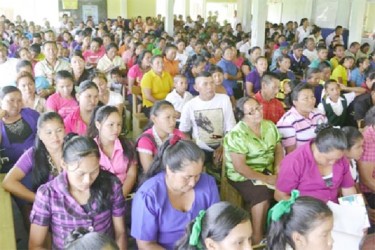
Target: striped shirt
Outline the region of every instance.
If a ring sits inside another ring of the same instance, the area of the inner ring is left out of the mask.
[[[317,125],[323,123],[327,123],[327,118],[321,113],[316,109],[309,113],[309,117],[307,118],[298,113],[298,111],[293,106],[279,121],[277,124],[278,129],[282,137],[282,143],[284,147],[296,145],[298,147],[306,143],[312,139],[316,137],[315,130]]]
[[[360,160],[361,162],[365,162],[375,164],[375,130],[373,126],[370,126],[366,127],[363,133],[364,139],[363,149],[363,153]],[[361,180],[360,182],[360,188],[362,192],[367,193],[374,193],[368,187],[361,183]],[[372,177],[374,181],[375,179],[375,169],[372,174]]]
[[[66,172],[65,171],[51,181],[43,185],[38,189],[30,216],[30,223],[51,228],[52,234],[53,249],[62,249],[64,245],[64,239],[75,229],[82,227],[92,231],[104,233],[114,238],[112,217],[122,217],[125,212],[125,201],[122,192],[122,187],[120,181],[114,177],[109,180],[113,184],[112,189],[112,194],[109,202],[111,205],[110,209],[99,211],[98,202],[94,200],[92,207],[86,212],[84,206],[80,205],[72,196],[69,192]],[[109,178],[107,172],[102,171],[97,178]]]

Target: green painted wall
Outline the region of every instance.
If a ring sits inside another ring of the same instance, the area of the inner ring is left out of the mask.
[[[121,15],[120,8],[120,0],[107,0],[107,14],[108,18],[116,18],[116,17]]]
[[[139,15],[143,17],[143,19],[147,16],[156,16],[156,0],[127,0],[128,4],[127,3],[127,8],[128,18],[139,16]]]

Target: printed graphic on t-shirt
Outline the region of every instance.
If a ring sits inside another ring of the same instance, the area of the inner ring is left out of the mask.
[[[198,110],[194,111],[194,118],[197,125],[199,139],[201,140],[211,147],[215,148],[219,146],[222,140],[223,136],[223,111],[221,108],[216,108],[218,109]]]

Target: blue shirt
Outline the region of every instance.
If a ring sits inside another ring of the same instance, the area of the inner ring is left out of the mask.
[[[357,67],[351,71],[350,80],[351,81],[356,83],[354,84],[358,87],[360,87],[365,81],[365,74],[363,73],[361,74],[358,67]]]
[[[224,73],[227,73],[235,77],[238,71],[237,66],[231,61],[226,60],[222,58],[217,64],[217,66],[221,67]],[[237,87],[237,80],[233,80],[225,79],[224,78],[223,85],[227,90],[227,88],[236,89]]]

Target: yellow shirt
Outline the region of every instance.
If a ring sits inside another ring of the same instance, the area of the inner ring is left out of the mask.
[[[330,60],[330,62],[332,66],[332,70],[333,70],[339,65],[339,61],[336,57],[332,57]]]
[[[141,82],[142,95],[143,101],[143,106],[148,107],[152,107],[153,103],[146,99],[145,92],[144,94],[144,89],[151,89],[151,94],[155,99],[160,100],[164,100],[167,95],[173,88],[173,81],[171,75],[167,72],[163,71],[161,76],[157,75],[153,70],[149,71],[143,75]]]
[[[341,65],[338,65],[333,71],[331,77],[333,79],[337,81],[338,81],[338,78],[342,78],[342,83],[347,86],[347,80],[348,74],[346,68]]]

